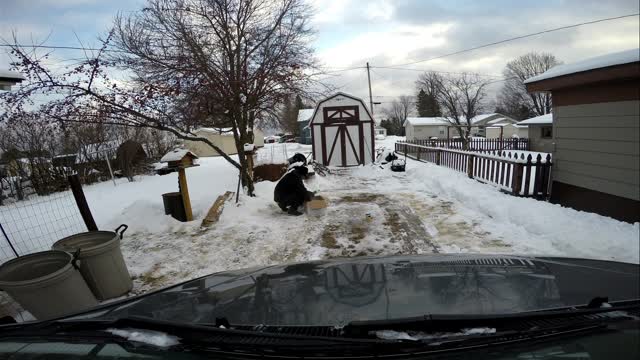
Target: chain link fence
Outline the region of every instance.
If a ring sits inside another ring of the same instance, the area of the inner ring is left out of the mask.
[[[28,177],[12,176],[0,177],[0,264],[15,258],[36,252],[50,249],[53,243],[62,238],[81,232],[88,231],[68,182],[65,173],[57,176],[40,177],[36,180],[33,175]],[[0,317],[10,316],[19,321],[32,320],[31,316],[27,313],[5,293],[0,288]]]

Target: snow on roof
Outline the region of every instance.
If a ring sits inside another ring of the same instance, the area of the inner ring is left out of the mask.
[[[521,125],[510,123],[502,123],[498,124],[494,124],[490,126],[487,127],[490,128],[499,128],[507,126],[512,126],[516,128],[525,128],[528,126],[526,125]]]
[[[302,122],[310,120],[314,113],[315,108],[314,110],[313,108],[311,109],[299,109],[298,114],[297,122]]]
[[[8,78],[12,79],[25,80],[25,77],[21,74],[19,72],[4,70],[0,70],[0,78]]]
[[[539,116],[525,120],[518,122],[517,125],[524,125],[545,124],[552,124],[553,120],[552,113],[551,113]]]
[[[167,162],[178,161],[185,157],[188,154],[192,155],[195,159],[199,157],[192,152],[186,149],[174,149],[166,154],[161,158],[160,162]]]
[[[193,131],[194,133],[201,132],[205,132],[212,133],[224,136],[233,136],[232,128],[231,127],[225,128],[202,127],[197,129]]]
[[[560,65],[554,67],[539,75],[530,78],[524,81],[525,84],[580,72],[613,66],[636,62],[640,62],[640,49],[637,48],[599,56],[568,64]]]
[[[405,126],[407,122],[408,123],[414,126],[435,125],[448,125],[450,124],[445,117],[407,117],[405,122]]]
[[[97,160],[102,159],[106,156],[112,159],[116,157],[116,153],[118,148],[121,144],[120,140],[112,140],[99,143],[95,143],[82,145],[78,150],[76,160],[76,164],[80,164]]]
[[[408,117],[406,120],[404,126],[407,122],[414,126],[429,126],[446,125],[450,125],[455,122],[445,117]],[[481,114],[474,117],[471,122],[473,125],[486,119],[501,114],[494,113],[489,114]],[[489,121],[488,123],[493,123],[497,122],[510,121],[506,118],[501,116],[501,118]],[[466,124],[466,119],[463,117],[461,117],[461,122]]]
[[[489,124],[497,124],[508,120],[504,118],[496,118],[498,119],[491,120],[486,123]]]
[[[474,117],[472,119],[471,123],[473,124],[481,121],[485,119],[500,114],[493,113],[489,113],[491,114],[481,114]]]

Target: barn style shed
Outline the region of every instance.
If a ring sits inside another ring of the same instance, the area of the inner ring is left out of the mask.
[[[373,118],[362,99],[343,93],[339,92],[317,103],[309,125],[311,129],[313,152],[313,156],[316,161],[326,166],[339,166],[343,167],[369,164],[373,162],[375,157],[375,146],[374,123]]]

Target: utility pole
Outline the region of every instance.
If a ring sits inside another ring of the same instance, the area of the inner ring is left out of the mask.
[[[368,80],[368,84],[370,101],[370,108],[371,114],[373,117],[374,113],[374,108],[373,103],[371,86],[370,71],[370,67],[368,61],[366,64]]]

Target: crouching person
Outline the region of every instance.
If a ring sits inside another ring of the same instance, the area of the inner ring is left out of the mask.
[[[283,176],[275,187],[274,196],[274,200],[282,210],[292,215],[302,215],[297,209],[313,197],[313,193],[308,191],[304,185],[303,180],[308,175],[308,169],[304,166],[296,166],[291,169]]]

